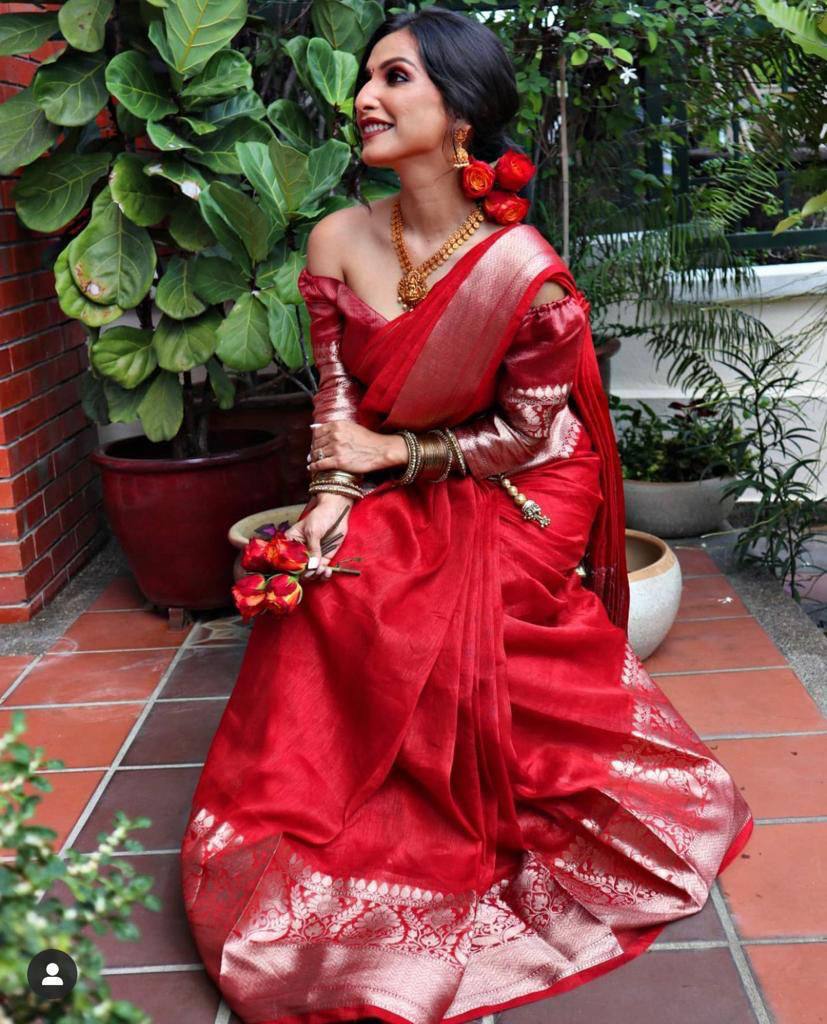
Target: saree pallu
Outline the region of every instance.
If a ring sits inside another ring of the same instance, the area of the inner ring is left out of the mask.
[[[509,476],[552,520],[545,530],[529,523],[495,479],[452,476],[441,483],[380,481],[353,509],[338,557],[361,556],[360,574],[310,583],[294,615],[255,619],[243,663],[199,780],[181,853],[184,904],[199,953],[228,1004],[246,1024],[314,1024],[372,1016],[397,1024],[457,1023],[570,989],[641,954],[667,923],[700,911],[715,878],[746,844],[754,822],[734,781],[651,680],[602,598],[575,570],[594,545],[594,524],[605,505],[606,463],[581,409],[575,439],[563,455],[519,468]],[[350,330],[350,362],[364,381],[357,418],[379,431],[462,423],[484,411],[497,366],[542,279],[562,275],[560,259],[534,229],[510,227],[470,250],[415,309],[389,322],[353,297],[344,304]]]

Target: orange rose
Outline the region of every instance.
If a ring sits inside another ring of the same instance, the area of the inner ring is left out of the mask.
[[[293,611],[302,599],[302,588],[298,581],[292,576],[281,573],[270,578],[267,583],[264,598],[268,610],[276,614],[287,614]]]
[[[470,163],[462,169],[461,180],[461,185],[464,195],[468,198],[474,199],[488,194],[494,185],[495,173],[491,165],[484,161],[479,160],[469,156]]]
[[[528,211],[530,204],[528,200],[518,196],[514,193],[498,190],[493,190],[482,200],[485,214],[498,223],[504,225],[522,221]]]
[[[306,567],[308,555],[306,549],[299,541],[285,538],[284,531],[276,531],[270,540],[254,536],[246,545],[241,558],[241,567],[248,571],[270,573],[275,571],[292,572],[302,572]]]
[[[232,588],[232,595],[237,609],[245,621],[255,617],[266,609],[265,598],[265,590],[267,582],[264,576],[259,573],[249,573],[242,576]]]
[[[536,171],[536,167],[527,155],[509,149],[499,157],[496,163],[495,180],[500,187],[507,190],[518,191],[529,181]]]

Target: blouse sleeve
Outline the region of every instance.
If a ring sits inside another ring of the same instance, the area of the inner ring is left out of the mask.
[[[495,404],[489,411],[463,425],[452,428],[464,458],[468,473],[477,478],[516,471],[521,465],[530,461],[549,441],[555,430],[555,422],[567,406],[582,346],[587,313],[574,295],[570,293],[561,298],[529,308],[521,321],[497,374]]]
[[[313,397],[314,422],[327,422],[335,420],[354,420],[361,396],[361,386],[345,369],[340,355],[344,318],[332,296],[321,285],[319,279],[303,270],[299,276],[298,284],[310,317],[311,344],[315,363],[319,374],[318,388]]]

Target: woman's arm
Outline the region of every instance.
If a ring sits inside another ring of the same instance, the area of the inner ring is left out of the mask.
[[[528,309],[504,358],[497,377],[496,404],[492,410],[461,426],[453,428],[469,474],[479,479],[516,470],[535,456],[543,447],[552,447],[555,432],[559,430],[561,413],[566,409],[580,356],[587,314],[575,297],[551,282],[546,282],[540,290],[533,305]],[[546,298],[555,289],[554,298]]]

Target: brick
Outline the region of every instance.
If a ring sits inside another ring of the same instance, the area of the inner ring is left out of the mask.
[[[0,511],[0,542],[10,541],[14,541],[18,539],[25,528],[23,524],[23,517],[21,512],[17,510]]]
[[[54,273],[50,270],[42,270],[33,273],[0,281],[0,307],[7,309],[47,298],[52,298],[55,294]]]

